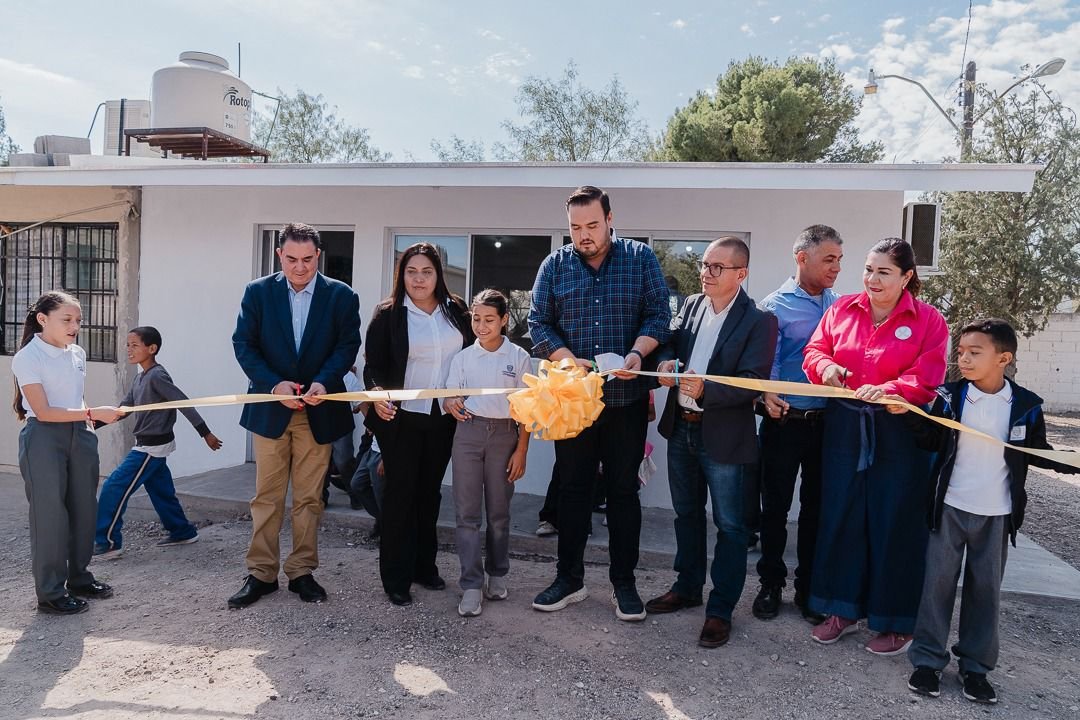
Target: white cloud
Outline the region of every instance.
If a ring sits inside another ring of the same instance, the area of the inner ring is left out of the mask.
[[[32,64],[23,63],[0,57],[0,72],[5,78],[5,84],[9,83],[14,76],[22,76],[25,80],[63,85],[75,85],[79,82],[73,78],[38,67]]]
[[[833,44],[825,47],[819,52],[819,56],[823,58],[833,58],[839,63],[847,63],[854,59],[857,54],[849,44]]]
[[[871,44],[830,45],[820,51],[820,55],[835,57],[847,74],[850,84],[860,93],[870,66],[879,75],[902,75],[921,82],[955,122],[959,123],[958,84],[964,60],[978,62],[978,82],[999,93],[1023,74],[1022,65],[1031,68],[1053,57],[1076,58],[1075,48],[1080,46],[1080,13],[1061,0],[992,0],[974,6],[966,55],[963,42],[968,29],[967,8],[918,26],[907,24],[904,18],[892,18],[881,24],[881,36]],[[883,140],[888,162],[939,161],[944,157],[958,155],[956,132],[917,86],[892,78],[880,80],[877,95],[865,97],[858,122],[863,140]],[[1080,108],[1080,73],[1072,72],[1067,64],[1064,72],[1044,79],[1045,86],[1068,107]],[[853,53],[849,58],[841,49],[849,46]],[[1024,85],[1011,92],[1025,92]]]
[[[740,26],[739,30],[748,37],[755,37],[756,34],[753,30],[749,23],[745,23]]]
[[[684,30],[687,26],[687,22],[680,18],[676,19],[669,24],[673,28],[677,30]]]
[[[771,16],[769,19],[772,24],[777,24],[782,18],[782,16],[778,15],[774,16]]]
[[[477,30],[477,34],[486,39],[497,41],[502,41],[503,39],[500,35],[490,30],[481,28]]]
[[[409,65],[403,69],[401,74],[405,77],[413,79],[424,79],[424,71],[420,66],[414,65]]]

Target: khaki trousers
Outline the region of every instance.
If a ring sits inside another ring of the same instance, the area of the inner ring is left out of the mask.
[[[318,528],[323,509],[322,500],[323,483],[331,455],[332,444],[318,444],[311,434],[306,411],[296,411],[282,436],[275,439],[252,435],[256,466],[256,493],[250,504],[253,527],[253,534],[246,561],[249,573],[263,582],[272,582],[278,578],[280,557],[279,540],[290,476],[292,480],[292,550],[284,564],[284,572],[290,580],[312,573],[318,566]]]

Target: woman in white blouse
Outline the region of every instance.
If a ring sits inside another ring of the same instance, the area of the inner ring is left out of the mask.
[[[411,604],[410,586],[414,582],[434,591],[446,588],[435,563],[437,549],[436,526],[441,499],[441,485],[451,453],[455,422],[435,400],[416,400],[397,403],[375,402],[375,412],[367,414],[366,423],[374,432],[382,452],[386,480],[380,525],[380,574],[385,592],[394,605]],[[417,243],[407,248],[399,260],[392,295],[377,306],[367,332],[364,377],[369,390],[443,388],[452,357],[473,341],[466,303],[448,290],[438,249],[430,243]]]

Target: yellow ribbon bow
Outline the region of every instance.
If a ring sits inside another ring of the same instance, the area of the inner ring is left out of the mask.
[[[540,362],[537,375],[525,374],[523,379],[527,387],[509,395],[511,417],[523,425],[528,431],[545,440],[560,440],[572,438],[594,423],[604,408],[601,376],[575,364],[572,359],[564,359],[556,364],[546,360]]]

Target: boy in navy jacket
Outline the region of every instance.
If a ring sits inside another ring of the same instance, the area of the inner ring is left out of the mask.
[[[997,703],[996,693],[986,677],[997,663],[999,646],[998,628],[1000,589],[1010,538],[1015,546],[1016,534],[1022,524],[1027,497],[1025,487],[1028,464],[1065,473],[1077,473],[1076,469],[1033,455],[1001,447],[975,435],[955,430],[912,415],[912,426],[925,450],[937,451],[929,516],[930,529],[924,586],[909,658],[915,669],[907,684],[912,691],[933,697],[940,695],[940,675],[949,662],[947,644],[961,563],[964,567],[958,642],[951,650],[957,656],[964,697],[974,702]],[[963,380],[940,386],[930,414],[955,420],[1010,444],[1030,448],[1053,449],[1047,444],[1041,397],[1005,378],[1005,369],[1012,361],[1018,345],[1015,331],[1005,320],[985,319],[964,326],[958,346],[958,364]]]

